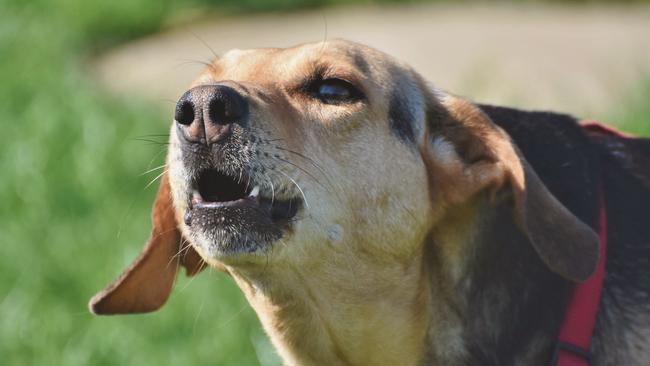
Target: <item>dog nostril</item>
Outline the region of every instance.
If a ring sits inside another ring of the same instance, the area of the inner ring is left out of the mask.
[[[209,102],[208,107],[208,114],[211,122],[217,125],[226,125],[237,122],[246,114],[246,102],[240,94],[231,88],[221,87],[215,93]]]
[[[175,120],[180,124],[185,125],[189,125],[193,122],[195,115],[193,106],[190,100],[182,100],[176,105],[175,116]]]
[[[231,122],[232,118],[229,113],[223,100],[219,99],[213,99],[209,104],[209,117],[212,122],[216,124],[221,124],[225,125]]]

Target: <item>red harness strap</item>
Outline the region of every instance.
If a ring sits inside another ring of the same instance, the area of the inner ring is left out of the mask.
[[[607,239],[607,221],[606,208],[602,188],[599,193],[600,199],[599,228],[600,252],[598,265],[594,273],[584,282],[576,286],[571,300],[566,311],[564,321],[561,328],[553,357],[552,365],[563,366],[588,366],[590,362],[590,354],[589,350],[598,312],[602,289],[605,270]]]
[[[607,240],[607,221],[606,204],[602,185],[599,189],[599,239],[600,243],[599,252],[599,261],[595,272],[583,283],[577,285],[566,311],[564,321],[561,328],[551,362],[552,366],[588,366],[590,362],[590,345],[597,317],[601,296],[605,271]],[[631,136],[594,121],[586,121],[581,124],[585,129],[593,133],[618,136],[626,138]]]

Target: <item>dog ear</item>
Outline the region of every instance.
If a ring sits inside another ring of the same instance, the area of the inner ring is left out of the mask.
[[[492,198],[504,192],[512,196],[514,207],[514,218],[516,223],[525,234],[544,263],[554,272],[574,281],[585,281],[596,268],[599,255],[599,242],[597,234],[588,226],[575,216],[552,195],[512,142],[508,134],[495,124],[476,105],[458,97],[445,95],[429,107],[432,111],[425,135],[428,139],[421,149],[432,182],[436,182],[434,190],[450,204],[459,204],[481,191],[489,190]]]
[[[179,264],[185,266],[187,276],[192,276],[202,270],[205,264],[195,250],[187,243],[182,247],[182,237],[177,225],[171,199],[171,191],[168,177],[166,172],[162,177],[160,186],[153,206],[152,215],[153,229],[150,237],[139,257],[112,283],[93,297],[88,304],[92,313],[101,315],[108,314],[121,314],[150,312],[159,309],[166,301],[170,294]]]

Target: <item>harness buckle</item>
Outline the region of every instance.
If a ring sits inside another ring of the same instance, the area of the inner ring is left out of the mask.
[[[586,360],[588,365],[590,365],[592,356],[590,351],[574,344],[558,340],[555,345],[554,348],[550,364],[550,366],[557,366],[558,357],[561,350],[567,351],[583,358]]]

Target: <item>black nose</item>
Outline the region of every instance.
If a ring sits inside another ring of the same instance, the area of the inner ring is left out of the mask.
[[[208,145],[224,141],[232,132],[233,124],[244,125],[244,119],[247,112],[248,104],[242,95],[231,87],[223,85],[209,85],[194,87],[182,95],[176,106],[175,119],[185,140],[194,143],[200,143]]]

